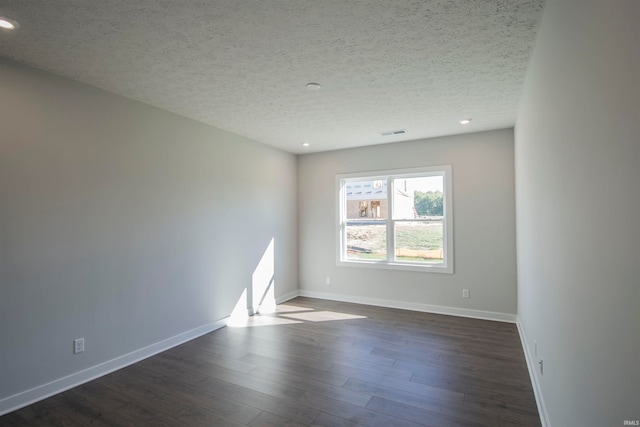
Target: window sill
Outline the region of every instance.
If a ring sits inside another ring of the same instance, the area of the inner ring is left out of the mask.
[[[443,264],[417,264],[396,262],[380,261],[359,261],[351,260],[347,261],[341,260],[336,261],[336,266],[380,269],[410,271],[414,271],[426,273],[453,274],[454,272],[452,266],[447,266]]]

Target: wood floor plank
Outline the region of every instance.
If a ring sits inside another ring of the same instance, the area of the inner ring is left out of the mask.
[[[455,417],[472,422],[476,422],[490,426],[496,426],[499,421],[499,415],[497,411],[476,406],[472,407],[461,405],[458,400],[450,401],[420,395],[403,390],[395,389],[381,385],[353,379],[343,386],[351,390],[356,390],[370,394],[375,397],[380,397],[390,401],[414,407],[443,415]]]
[[[182,425],[186,425],[195,427],[206,426],[237,427],[246,426],[246,424],[235,421],[222,416],[216,412],[210,411],[202,407],[193,407],[188,411],[179,415],[177,421]]]
[[[348,376],[332,372],[331,370],[327,371],[297,364],[298,363],[292,363],[287,359],[281,359],[269,358],[251,354],[245,357],[241,360],[247,360],[259,366],[274,369],[279,371],[292,373],[302,378],[309,378],[309,379],[337,386],[341,386],[348,380]]]
[[[471,394],[465,394],[464,406],[474,408],[488,409],[498,414],[503,418],[506,416],[519,417],[523,416],[528,417],[533,416],[538,418],[537,406],[533,396],[522,395],[518,397],[498,399],[492,396],[478,396]]]
[[[213,396],[207,393],[203,393],[200,388],[174,380],[176,379],[167,378],[167,379],[154,381],[154,385],[158,390],[162,391],[171,396],[174,401],[178,400],[190,409],[184,412],[193,412],[192,409],[197,408],[204,409],[217,415],[241,423],[246,424],[250,422],[260,414],[261,410],[234,400],[218,396]]]
[[[290,420],[285,418],[265,411],[263,411],[260,415],[249,424],[249,426],[254,427],[299,427],[306,425],[292,420]]]
[[[388,400],[378,397],[373,397],[367,406],[368,409],[384,413],[395,418],[398,418],[431,427],[491,427],[494,425],[475,422],[476,421],[463,420],[456,417],[447,416],[439,413],[417,408],[416,407]]]
[[[435,386],[411,381],[403,378],[397,378],[389,376],[376,374],[370,371],[349,369],[350,379],[357,379],[370,382],[376,384],[382,384],[388,387],[401,390],[405,390],[420,395],[447,401],[454,401],[462,404],[464,400],[464,393]],[[344,367],[337,366],[336,369],[341,370],[345,375]]]
[[[289,419],[305,424],[311,424],[318,415],[319,411],[300,404],[293,400],[282,399],[230,382],[216,378],[211,377],[204,380],[195,386],[201,388],[205,392],[221,397],[226,397],[277,415]]]
[[[26,427],[34,425],[29,423],[24,417],[16,412],[13,412],[0,417],[0,427],[20,427],[24,426]]]
[[[297,400],[303,404],[312,407],[330,415],[363,425],[384,427],[389,426],[393,426],[414,427],[420,425],[411,421],[346,403],[334,399],[307,392]]]
[[[302,390],[309,391],[325,396],[358,406],[365,407],[371,397],[369,394],[336,386],[305,377],[301,377],[297,375],[285,372],[262,367],[258,367],[250,373],[256,377],[289,384]]]
[[[420,363],[397,360],[394,366],[400,369],[411,371],[416,374],[424,374],[428,375],[437,372],[449,372],[461,375],[479,376],[485,379],[490,378],[500,381],[507,380],[513,382],[518,382],[525,385],[530,385],[530,380],[526,369],[526,365],[520,366],[511,366],[507,364],[503,367],[499,369],[492,368],[478,363],[453,363],[449,361],[441,360],[431,360]]]
[[[527,389],[521,390],[516,387],[512,387],[507,384],[502,385],[490,382],[483,383],[479,380],[456,377],[452,375],[442,374],[426,375],[416,375],[410,380],[412,382],[470,395],[476,396],[490,401],[494,401],[498,404],[502,405],[506,405],[512,402],[519,402],[528,397],[533,391]]]
[[[512,324],[298,297],[280,306],[276,312],[256,319],[255,326],[223,328],[55,396],[0,417],[0,426],[182,426],[405,426],[500,426],[540,427],[540,420],[517,328]]]
[[[352,427],[360,425],[356,421],[352,420],[348,420],[323,413],[320,413],[316,419],[311,425],[315,427]]]
[[[537,415],[529,414],[528,415],[522,414],[505,413],[500,415],[499,427],[541,427],[541,423],[540,419]]]
[[[379,347],[375,347],[371,352],[372,355],[398,360],[419,363],[427,363],[433,360],[438,360],[440,356],[440,352],[436,352],[428,350],[421,353],[413,352],[403,352],[401,348],[389,349]]]
[[[90,401],[89,403],[83,399],[76,399],[72,397],[73,395],[64,393],[70,398],[61,403],[59,406],[60,411],[76,421],[83,425],[89,425],[97,427],[110,426],[114,427],[125,426],[121,421],[110,419],[109,415],[110,413],[93,406]]]
[[[155,402],[163,402],[167,396],[152,385],[148,385],[148,383],[129,383],[121,381],[119,377],[114,377],[110,374],[100,379],[100,383],[115,393],[119,393],[128,401],[124,404],[116,409],[119,410],[133,402],[143,402],[145,407],[159,406],[163,410],[165,406]]]
[[[95,381],[91,381],[80,386],[74,388],[66,392],[78,400],[83,399],[92,407],[107,413],[115,411],[119,407],[129,402],[129,400],[119,392],[114,391],[103,384]]]
[[[21,409],[14,413],[24,419],[28,424],[38,426],[52,425],[53,426],[62,426],[66,425],[75,426],[83,425],[59,409],[63,405],[66,399],[60,395],[57,395]],[[0,417],[0,425],[2,425],[2,419],[5,417]]]
[[[335,363],[330,370],[330,372],[341,374],[349,377],[353,377],[356,375],[363,377],[369,377],[374,376],[381,377],[385,376],[400,379],[410,380],[414,374],[413,371],[408,370],[395,367],[379,366],[374,366],[367,364],[359,364],[348,361],[344,364],[341,360],[339,363]]]

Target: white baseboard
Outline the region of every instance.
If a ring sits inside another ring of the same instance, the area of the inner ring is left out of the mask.
[[[213,323],[205,325],[199,327],[140,349],[67,376],[2,399],[0,401],[0,416],[80,385],[130,365],[220,328],[226,325],[227,317]]]
[[[452,307],[433,305],[409,302],[345,295],[303,290],[298,291],[299,296],[338,301],[401,309],[415,311],[432,313],[450,315],[511,323],[516,323],[516,315],[514,314],[476,310]]]
[[[534,391],[534,393],[542,427],[551,427],[548,417],[548,414],[543,400],[541,388],[536,375],[535,374],[537,367],[536,361],[531,358],[524,331],[518,316],[516,323],[521,341],[530,377]]]
[[[300,296],[299,290],[296,290],[289,292],[275,299],[277,304],[281,304],[298,296]]]

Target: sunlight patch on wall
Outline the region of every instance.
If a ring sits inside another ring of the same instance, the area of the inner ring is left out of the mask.
[[[244,289],[233,310],[227,322],[227,326],[244,325],[249,318],[247,304],[247,291],[248,290]]]
[[[252,278],[252,304],[253,310],[257,313],[273,313],[276,307],[275,298],[275,261],[274,238],[272,238],[259,263],[253,273]]]

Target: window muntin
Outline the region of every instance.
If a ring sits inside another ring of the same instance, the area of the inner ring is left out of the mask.
[[[417,269],[453,273],[453,240],[451,170],[450,165],[425,168],[360,174],[340,175],[336,178],[339,198],[338,227],[338,265],[372,266],[386,268]]]

